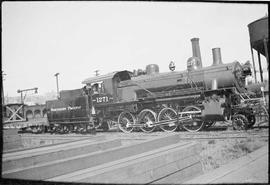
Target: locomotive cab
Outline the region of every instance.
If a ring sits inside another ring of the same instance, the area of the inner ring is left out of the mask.
[[[87,85],[87,86],[91,87],[92,91],[91,89],[92,100],[94,104],[104,104],[118,101],[118,97],[117,88],[120,82],[123,81],[130,80],[131,78],[131,72],[127,71],[121,71],[119,72],[115,72],[107,74],[89,78],[83,81],[82,83]]]

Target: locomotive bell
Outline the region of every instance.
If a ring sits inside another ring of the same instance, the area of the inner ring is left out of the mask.
[[[195,70],[199,68],[201,63],[200,59],[197,57],[190,57],[187,61],[187,70],[190,71]]]

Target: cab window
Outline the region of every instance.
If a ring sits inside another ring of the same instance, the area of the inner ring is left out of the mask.
[[[92,84],[93,94],[99,94],[104,93],[104,83],[102,82],[98,82],[100,83],[96,83]]]

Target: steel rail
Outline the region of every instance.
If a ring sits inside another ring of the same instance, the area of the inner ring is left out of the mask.
[[[217,140],[222,139],[220,140],[231,139],[237,139],[252,138],[269,138],[269,135],[258,135],[254,136],[254,135],[252,136],[227,136],[211,137],[180,137],[181,140],[213,140],[211,139]]]

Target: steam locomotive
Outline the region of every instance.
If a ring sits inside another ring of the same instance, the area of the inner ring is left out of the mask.
[[[128,133],[135,129],[140,129],[145,132],[151,132],[157,128],[170,132],[174,131],[179,128],[192,132],[195,132],[212,125],[218,121],[224,121],[231,120],[235,129],[245,129],[251,127],[255,122],[255,114],[252,106],[242,101],[249,98],[249,93],[245,87],[245,80],[247,76],[251,75],[250,65],[247,63],[243,65],[236,61],[231,63],[223,64],[221,58],[220,48],[216,48],[212,49],[213,55],[213,65],[206,67],[202,67],[202,63],[198,38],[191,39],[192,45],[193,56],[187,60],[187,70],[181,71],[174,71],[175,67],[173,61],[170,65],[170,72],[166,72],[160,73],[158,65],[154,64],[147,65],[145,70],[135,70],[132,72],[125,70],[97,76],[86,79],[82,82],[85,86],[81,89],[66,91],[61,91],[59,99],[46,102],[48,122],[47,130],[51,132],[67,133],[70,132],[90,132],[96,129],[100,129],[107,130],[117,126],[121,131]]]

